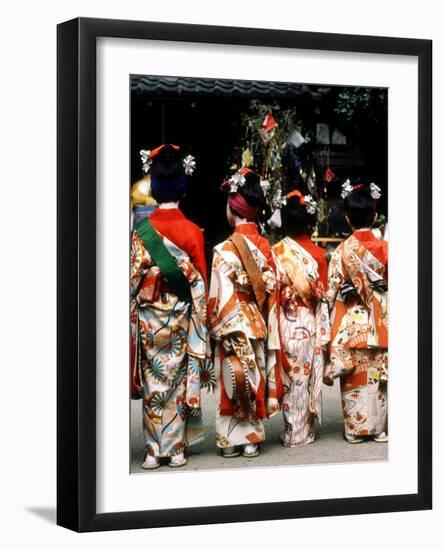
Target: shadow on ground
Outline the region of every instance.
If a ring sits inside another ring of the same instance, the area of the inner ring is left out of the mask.
[[[31,513],[39,517],[52,524],[56,523],[56,507],[38,507],[27,507],[26,510]]]

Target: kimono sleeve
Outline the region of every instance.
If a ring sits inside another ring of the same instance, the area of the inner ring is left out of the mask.
[[[319,277],[325,289],[327,288],[328,276],[328,267],[324,256],[322,253],[322,255],[316,258],[318,265],[318,269]]]
[[[330,310],[334,305],[338,295],[340,289],[345,279],[343,269],[341,254],[341,246],[338,246],[334,252],[331,257],[328,270],[328,286],[326,294],[326,298],[328,302]]]
[[[131,244],[130,273],[130,281],[131,295],[135,296],[138,292],[140,285],[147,270],[152,265],[152,261],[138,233],[134,229],[132,236]]]
[[[202,276],[205,284],[205,288],[207,289],[207,268],[204,245],[204,238],[202,230],[200,228],[196,227],[193,233],[191,260],[196,268]]]
[[[267,345],[267,350],[279,350],[280,346],[279,325],[278,326],[280,290],[282,274],[282,269],[274,252],[272,252],[272,262],[269,263],[273,268],[274,282],[273,287],[269,289],[268,306],[268,317],[267,322],[268,326]]]
[[[214,250],[208,306],[208,327],[212,338],[219,341],[225,337],[242,331],[242,312],[235,291],[234,285],[235,275],[233,267],[226,261],[217,249]]]
[[[279,298],[281,281],[283,272],[277,256],[273,250],[272,254],[273,260],[271,264],[274,266],[275,280],[274,289],[269,297],[268,306],[269,311],[268,318],[267,358],[266,363],[266,408],[268,419],[278,413],[280,409],[280,405],[283,395],[283,384],[280,371],[281,368],[280,361],[281,348],[278,322],[279,314]]]

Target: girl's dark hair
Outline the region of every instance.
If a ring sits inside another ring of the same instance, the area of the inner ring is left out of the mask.
[[[164,193],[156,186],[151,186],[151,193],[154,199],[157,203],[168,202],[176,202],[183,198],[184,194],[183,190],[175,191],[168,187],[168,183],[176,180],[181,177],[185,177],[185,173],[181,152],[174,149],[171,145],[167,144],[162,148],[158,154],[153,160],[150,168],[151,178],[155,178],[161,183],[164,188]]]
[[[344,199],[343,205],[344,211],[348,218],[352,226],[356,229],[371,227],[373,223],[376,210],[377,203],[376,199],[372,198],[369,185],[366,184],[361,187],[350,192]]]
[[[253,207],[257,207],[261,210],[264,204],[264,196],[262,188],[260,182],[260,176],[254,172],[248,172],[245,176],[245,184],[239,187],[237,192],[245,199],[249,206]],[[238,213],[233,209],[231,208],[232,213],[241,218],[244,217]]]
[[[289,236],[298,236],[307,233],[311,233],[316,223],[316,214],[309,214],[305,206],[300,204],[299,197],[294,196],[286,200],[287,204],[283,206],[281,211],[282,219],[282,228],[285,234]]]

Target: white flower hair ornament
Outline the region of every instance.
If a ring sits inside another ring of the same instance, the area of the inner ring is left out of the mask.
[[[312,215],[317,212],[317,203],[310,194],[304,195],[297,189],[296,189],[287,194],[286,198],[289,199],[293,197],[298,197],[299,204],[305,206],[308,213]]]
[[[153,150],[140,150],[140,156],[142,164],[142,169],[146,175],[149,173],[151,165],[154,159],[167,144],[164,144]],[[195,159],[192,155],[188,155],[183,158],[183,165],[186,175],[192,175],[195,169],[196,165]],[[175,145],[170,144],[168,145],[177,151],[180,151],[180,147]]]
[[[223,182],[221,188],[222,191],[226,191],[230,193],[236,193],[240,187],[244,186],[246,182],[245,178],[248,173],[252,173],[257,174],[252,170],[245,166],[243,166]],[[260,180],[260,185],[265,195],[267,194],[270,188],[270,182],[266,179],[259,176]]]
[[[150,150],[140,150],[140,156],[142,164],[142,169],[145,174],[149,173],[150,167],[152,163],[151,152]]]
[[[374,182],[370,183],[370,193],[372,198],[376,200],[378,200],[381,196],[381,190]]]
[[[267,195],[270,189],[271,185],[268,179],[260,178],[260,184],[263,191],[264,195]]]
[[[195,157],[189,154],[183,159],[183,163],[185,171],[185,174],[191,176],[194,172],[196,165]]]
[[[239,187],[243,187],[244,186],[246,182],[245,177],[241,172],[240,170],[236,172],[227,180],[230,185],[230,192],[233,193],[237,192]]]
[[[347,197],[354,189],[354,188],[351,184],[349,179],[347,179],[342,185],[342,189],[341,196],[343,199]]]
[[[341,197],[344,199],[353,191],[361,188],[365,185],[359,184],[352,186],[348,178],[342,185],[342,190]],[[374,200],[378,200],[381,196],[381,189],[373,182],[369,184],[370,194]]]
[[[314,200],[312,196],[308,194],[303,197],[307,212],[310,214],[315,214],[317,210],[317,202],[315,201]]]
[[[282,192],[280,188],[278,188],[272,201],[272,205],[274,209],[280,209],[287,204],[287,198],[286,196],[282,194]]]

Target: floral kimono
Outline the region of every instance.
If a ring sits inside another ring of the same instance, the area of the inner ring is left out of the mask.
[[[387,267],[388,263],[387,242],[379,239],[369,230],[359,230],[338,246],[332,256],[329,267],[327,298],[332,309],[331,322],[331,340],[330,353],[331,361],[327,375],[331,378],[340,377],[345,434],[351,436],[378,435],[387,429],[387,397],[386,392],[387,370],[388,328],[387,287]]]
[[[208,323],[211,336],[215,342],[214,364],[217,383],[218,408],[216,415],[216,438],[217,446],[222,448],[259,443],[265,439],[263,420],[266,416],[266,369],[267,311],[271,297],[275,294],[276,284],[270,246],[267,240],[261,236],[255,223],[245,223],[236,227],[235,232],[243,236],[261,274],[266,290],[266,305],[260,310],[250,280],[236,248],[231,241],[227,240],[215,247],[212,268],[212,273],[208,305]],[[236,355],[244,367],[246,373],[249,391],[236,400],[230,400],[225,392],[221,370],[221,365],[225,357],[232,354]]]
[[[277,268],[279,288],[279,298],[276,305],[281,346],[279,365],[284,388],[282,404],[285,431],[281,438],[284,445],[289,447],[311,443],[316,438],[313,427],[315,416],[321,423],[322,409],[321,393],[323,382],[324,354],[323,349],[329,341],[330,332],[328,308],[325,298],[326,276],[327,270],[323,250],[312,242],[308,236],[304,235],[294,240],[288,236],[273,247],[273,251]]]
[[[150,218],[152,224],[161,236],[167,249],[175,258],[190,284],[192,303],[182,301],[171,291],[135,229],[132,239],[131,264],[131,289],[134,300],[131,315],[133,336],[135,341],[135,356],[143,386],[143,404],[144,436],[147,454],[157,457],[169,457],[183,452],[184,448],[202,439],[200,387],[209,387],[215,383],[207,356],[206,305],[205,277],[195,266],[196,262],[191,260],[191,255],[195,254],[203,240],[200,229],[187,220],[177,209],[157,209]],[[203,247],[201,246],[200,262],[204,264]]]

